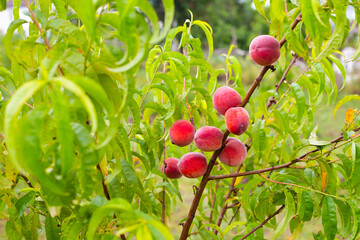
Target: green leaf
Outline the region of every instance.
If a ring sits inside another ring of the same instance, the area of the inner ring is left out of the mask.
[[[315,128],[311,131],[309,138],[309,144],[315,146],[325,146],[331,144],[329,141],[319,141],[316,132],[317,134],[318,125],[318,123]]]
[[[66,12],[65,5],[63,0],[52,0],[53,3],[57,11],[58,15],[59,18],[62,19],[66,20],[67,18]]]
[[[341,226],[339,230],[342,236],[344,237],[348,237],[351,233],[354,223],[352,220],[352,214],[353,214],[352,210],[350,206],[347,202],[339,201],[341,200],[334,199],[335,202],[337,206],[337,211],[340,217],[341,221]]]
[[[346,23],[346,10],[347,6],[346,5],[345,0],[336,0],[338,1],[333,1],[335,9],[336,18],[335,25],[335,29],[331,37],[325,44],[322,48],[321,50],[322,50],[314,60],[318,62],[329,55],[335,50],[339,48],[343,40],[344,36],[345,29]]]
[[[356,144],[353,141],[352,146],[351,152],[352,154],[352,167],[350,176],[349,181],[351,181],[351,183],[354,189],[356,189],[358,193],[360,190],[360,147]]]
[[[342,75],[343,82],[342,85],[341,89],[339,89],[339,91],[341,90],[345,87],[346,83],[346,72],[345,68],[338,58],[333,55],[329,55],[328,57],[339,69]]]
[[[9,101],[7,105],[5,110],[4,125],[4,130],[6,141],[7,146],[10,158],[18,169],[21,169],[20,157],[18,157],[18,153],[16,150],[17,143],[16,138],[16,134],[13,133],[16,132],[15,127],[16,118],[17,118],[25,102],[29,100],[31,96],[45,85],[48,81],[37,80],[39,81],[31,81],[26,83],[19,88],[14,95]]]
[[[129,139],[133,138],[139,129],[140,127],[140,123],[141,119],[140,118],[141,114],[140,113],[140,109],[136,101],[132,98],[131,98],[129,102],[129,107],[131,111],[132,115],[132,121],[131,132],[129,132]]]
[[[6,234],[8,238],[8,239],[17,240],[21,240],[23,239],[21,234],[21,230],[20,225],[13,221],[7,221],[5,226]]]
[[[303,221],[309,221],[312,219],[313,211],[313,201],[309,193],[305,191],[301,190],[300,194],[299,195],[298,212],[299,218]]]
[[[335,116],[335,115],[338,109],[344,104],[350,101],[355,100],[359,100],[360,102],[360,95],[348,95],[344,97],[336,104],[336,105],[334,109],[333,116],[334,118]]]
[[[254,4],[257,11],[269,22],[269,19],[268,21],[265,13],[265,7],[267,0],[254,0]]]
[[[350,201],[350,205],[352,210],[354,225],[354,229],[352,235],[348,238],[353,240],[357,239],[357,237],[360,231],[360,211],[358,205],[355,201]]]
[[[338,90],[335,78],[335,74],[332,66],[329,61],[325,58],[321,60],[323,67],[324,70],[330,81],[332,86],[332,90],[330,94],[331,95],[333,96],[333,99],[335,99],[337,98],[337,94]]]
[[[155,38],[149,43],[153,44],[160,41],[161,40],[166,36],[167,36],[167,34],[172,25],[175,12],[175,7],[174,0],[162,0],[165,14],[164,19],[164,23],[163,27],[162,32],[158,37],[159,38]]]
[[[109,99],[107,94],[101,85],[96,81],[90,78],[85,77],[81,76],[67,76],[67,78],[75,83],[79,86],[86,91],[86,93],[98,101],[103,106],[107,113],[107,118],[109,121],[109,126],[103,131],[105,136],[100,138],[98,143],[97,148],[100,148],[106,145],[113,138],[116,133],[117,123],[115,117],[115,113],[114,108]]]
[[[277,227],[272,238],[273,240],[277,238],[282,235],[289,226],[289,223],[295,214],[295,204],[294,199],[292,194],[288,189],[284,188],[284,191],[286,199],[285,203],[285,207],[283,211],[283,217],[281,221]]]
[[[34,192],[30,192],[28,193],[20,198],[20,199],[16,201],[15,205],[16,213],[15,219],[17,219],[23,216],[26,210],[31,203],[34,199],[36,197],[36,193]]]
[[[323,203],[322,216],[322,223],[324,230],[325,236],[326,236],[328,240],[334,240],[338,230],[337,227],[337,223],[336,208],[335,203],[332,197],[325,196],[324,199]]]
[[[257,120],[253,126],[252,129],[253,145],[253,149],[258,153],[262,152],[266,147],[267,143],[266,135],[264,129],[265,120]]]
[[[6,192],[4,191],[10,190],[13,183],[5,177],[1,175],[0,176],[0,191]]]
[[[125,181],[124,185],[125,183],[126,200],[128,200],[128,202],[131,202],[135,193],[137,186],[138,181],[137,176],[133,168],[132,167],[125,159],[121,158],[120,161],[121,169],[123,174],[123,178]]]
[[[58,77],[53,79],[54,82],[59,84],[63,86],[65,88],[72,92],[80,99],[88,113],[92,124],[92,128],[91,133],[94,134],[97,130],[98,123],[97,120],[97,116],[95,108],[91,100],[88,96],[85,91],[76,84],[68,79],[64,77]]]
[[[46,238],[48,239],[52,239],[56,240],[60,239],[60,229],[57,225],[59,224],[57,222],[54,217],[53,219],[49,213],[46,216],[45,220],[45,224]]]
[[[27,23],[27,21],[20,19],[16,19],[18,20],[14,20],[10,25],[9,28],[8,28],[3,40],[4,45],[6,54],[10,59],[13,59],[14,57],[14,51],[12,41],[13,35],[16,29],[22,25],[22,24]]]
[[[17,85],[14,79],[14,77],[12,73],[7,69],[4,67],[0,66],[0,76],[4,78],[8,78],[13,84],[16,88],[17,86]]]
[[[324,11],[320,5],[319,7],[319,4],[317,0],[301,0],[300,3],[302,15],[302,19],[308,32],[310,36],[313,40],[315,44],[315,51],[320,52],[321,45],[329,30],[331,31],[331,29],[330,25],[327,19],[326,25],[323,20],[320,16],[320,11]]]
[[[321,191],[331,194],[335,195],[337,191],[337,177],[335,172],[334,174],[334,168],[329,163],[324,160],[319,158],[320,159],[316,159],[316,160],[320,166],[321,174]]]
[[[95,19],[95,12],[94,5],[92,0],[64,0],[77,14],[82,22],[84,24],[87,31],[88,35],[94,39],[96,38],[96,34],[95,36],[96,31],[95,26],[96,26]],[[59,7],[58,12],[62,7],[60,4]]]
[[[131,206],[126,200],[118,198],[111,200],[103,206],[96,209],[93,214],[90,220],[88,227],[88,231],[86,235],[89,240],[90,240],[94,239],[96,231],[98,226],[103,220],[103,219],[111,213],[115,211],[126,212],[130,213],[134,211],[133,210]]]
[[[212,56],[213,52],[213,43],[212,30],[211,26],[207,23],[203,21],[197,20],[196,19],[193,23],[193,25],[198,25],[204,32],[206,36],[209,49],[208,58],[208,62]]]
[[[67,100],[63,94],[62,94],[58,88],[53,88],[50,95],[53,106],[54,117],[56,128],[55,130],[57,138],[60,144],[61,169],[61,173],[64,177],[71,168],[73,166],[73,162],[75,157],[74,152],[74,140],[73,133],[70,120],[69,108]]]
[[[303,91],[300,86],[296,83],[292,83],[290,86],[293,94],[296,100],[297,114],[297,122],[299,122],[302,118],[302,116],[305,110],[305,104],[306,104],[305,100],[305,96]]]
[[[0,11],[2,11],[6,9],[6,4],[7,0],[0,0]]]

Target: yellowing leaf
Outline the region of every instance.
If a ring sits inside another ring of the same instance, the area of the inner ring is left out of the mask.
[[[327,173],[326,171],[322,171],[321,174],[321,190],[322,192],[325,188],[327,183]]]
[[[237,177],[235,181],[234,186],[236,186],[241,183],[241,182],[243,178],[244,177]],[[241,168],[239,172],[237,173],[244,172],[244,169],[246,168]]]
[[[354,117],[354,115],[355,111],[352,109],[347,109],[346,116],[346,123],[349,124],[353,121]]]
[[[106,176],[108,175],[107,165],[107,162],[106,157],[103,157],[99,164],[101,169],[101,171],[105,177]]]
[[[275,121],[275,118],[270,118],[266,120],[266,124],[270,124]]]

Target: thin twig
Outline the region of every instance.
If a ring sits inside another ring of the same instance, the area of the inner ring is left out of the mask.
[[[105,179],[103,173],[101,169],[100,164],[96,164],[98,165],[96,166],[101,175],[102,179],[102,185],[104,194],[108,201],[109,199],[110,201],[110,197],[108,188],[105,182]]]
[[[20,173],[19,176],[23,178],[30,188],[34,188],[34,187],[28,178],[24,175]]]
[[[287,168],[296,163],[302,161],[316,160],[314,159],[317,157],[308,159],[305,160],[304,158],[312,153],[314,153],[320,151],[319,148],[316,148],[289,162],[281,165],[274,166],[262,169],[251,171],[239,173],[235,173],[224,175],[209,176],[207,180],[212,180],[229,178],[233,178],[241,176],[246,176],[250,175],[259,174],[265,172],[273,171],[279,169]],[[359,134],[347,140],[341,144],[336,146],[333,150],[359,137],[360,137],[360,134]],[[336,143],[342,140],[343,139],[342,135],[329,142],[332,143]],[[356,132],[360,130],[360,126],[355,129],[352,131]],[[327,153],[326,151],[325,154]]]
[[[234,189],[235,183],[237,178],[233,178],[228,191],[224,198],[224,200],[225,204],[223,205],[219,215],[217,221],[216,225],[220,227],[222,221],[228,207],[227,201],[231,196],[232,193]],[[240,172],[241,169],[243,165],[241,164],[237,169],[236,173]],[[215,228],[214,230],[214,234],[217,234],[218,232]]]
[[[237,207],[237,208],[230,220],[228,225],[230,225],[234,219],[240,209],[241,205],[240,203]]]
[[[285,206],[286,205],[282,205],[279,209],[272,214],[264,220],[261,224],[254,228],[248,233],[243,237],[239,240],[243,240],[245,239],[256,231],[260,228],[262,227],[269,221],[278,214],[282,211]]]
[[[278,92],[280,87],[282,84],[286,79],[286,77],[289,71],[296,61],[296,60],[298,57],[295,53],[290,63],[287,68],[284,72],[279,82],[279,83],[276,84],[275,91]],[[275,103],[275,98],[274,96],[270,98],[267,103],[267,109],[272,105]]]

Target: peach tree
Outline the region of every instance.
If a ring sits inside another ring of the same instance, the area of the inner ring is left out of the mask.
[[[0,218],[5,221],[5,232],[9,239],[171,239],[294,239],[302,237],[304,230],[310,228],[314,239],[358,239],[360,230],[359,198],[360,194],[360,108],[349,108],[345,117],[335,113],[347,102],[358,103],[360,96],[342,94],[346,78],[344,63],[339,60],[340,51],[360,22],[360,0],[270,0],[253,0],[254,6],[269,24],[269,34],[255,38],[250,45],[250,57],[261,66],[255,79],[243,79],[241,62],[233,54],[233,45],[223,57],[223,64],[217,68],[212,66],[213,48],[212,28],[206,22],[190,18],[182,25],[171,28],[174,15],[174,0],[163,0],[163,16],[158,14],[149,1],[141,0],[116,1],[96,0],[58,0],[24,1],[29,20],[20,19],[19,10],[22,2],[13,0],[13,20],[2,42],[12,67],[0,66],[1,94],[1,133]],[[316,130],[324,128],[314,114],[324,105],[330,105],[335,117],[343,119],[343,126],[332,126],[339,136],[329,141],[318,138]],[[186,217],[177,223],[177,231],[170,232],[168,227],[176,207],[182,200],[183,186],[193,191],[192,203],[186,207]],[[333,65],[340,70],[343,83],[337,83]],[[348,61],[358,61],[360,54],[359,42],[356,51]],[[203,30],[202,37],[191,34],[194,27]],[[187,176],[197,183],[193,187],[183,182]],[[6,0],[0,0],[0,11],[6,8]],[[353,11],[356,18],[350,19],[346,11]],[[296,62],[304,62],[305,68],[296,66]]]

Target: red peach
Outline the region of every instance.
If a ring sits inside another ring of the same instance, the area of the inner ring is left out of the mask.
[[[230,87],[224,86],[219,88],[215,91],[213,98],[213,103],[214,107],[220,114],[225,115],[225,113],[229,108],[238,106],[241,102],[241,98],[238,92]]]
[[[236,135],[240,135],[246,131],[249,125],[249,121],[250,121],[249,115],[246,109],[241,107],[233,107],[235,108],[230,108],[225,114],[225,123],[226,125],[228,130],[232,133]]]
[[[270,65],[277,61],[280,55],[280,45],[279,41],[275,38],[269,35],[260,35],[253,39],[250,45],[249,50],[250,57],[258,64],[264,66]]]
[[[169,158],[165,159],[165,166],[164,163],[161,167],[161,171],[169,178],[172,179],[176,179],[181,177],[182,175],[178,168],[177,163],[178,165],[179,159],[170,157],[172,158]]]
[[[219,156],[219,160],[225,164],[226,165],[232,167],[238,166],[243,163],[246,157],[247,153],[247,151],[245,145],[239,140],[236,138],[230,137],[226,139],[225,143],[225,147],[222,151]]]
[[[197,148],[203,151],[214,151],[218,149],[222,146],[223,132],[219,129],[215,127],[211,126],[205,126],[203,127],[202,127],[196,131],[194,141]]]
[[[186,177],[191,178],[196,178],[204,175],[206,171],[207,167],[207,163],[206,158],[203,154],[196,152],[191,152],[182,156],[179,161],[177,166],[178,166],[179,171]]]
[[[170,133],[169,133],[171,141],[174,144],[181,147],[188,145],[193,141],[195,132],[195,127],[187,120],[183,119],[175,122],[170,128]]]

